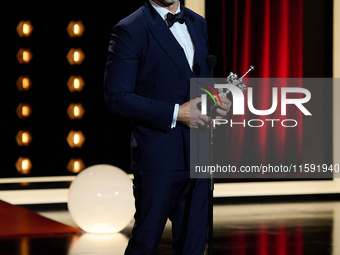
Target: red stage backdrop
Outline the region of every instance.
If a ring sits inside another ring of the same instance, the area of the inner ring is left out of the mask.
[[[234,0],[233,32],[231,33],[222,25],[223,61],[223,74],[226,78],[228,69],[240,75],[246,72],[251,64],[256,68],[246,77],[267,78],[292,78],[303,77],[303,0]],[[299,124],[294,128],[286,128],[278,125],[273,129],[269,124],[259,128],[239,127],[227,128],[227,144],[231,145],[228,154],[229,164],[238,165],[246,163],[251,164],[271,163],[276,165],[287,163],[297,163],[301,161],[302,153],[302,114],[295,109],[290,113],[288,108],[287,115],[297,120]],[[260,89],[253,88],[254,105],[256,109],[269,109],[272,104],[272,89],[269,85],[264,83]],[[252,116],[246,114],[245,116],[232,116],[233,121],[241,122],[245,119],[265,119],[269,116]],[[226,25],[227,20],[225,8],[227,0],[222,0],[222,23]],[[272,117],[279,119],[284,119],[280,111],[280,102],[278,108]],[[233,49],[227,49],[227,41],[232,34],[233,38]],[[227,62],[227,52],[232,55],[232,63]],[[280,97],[280,88],[278,88],[278,96]]]

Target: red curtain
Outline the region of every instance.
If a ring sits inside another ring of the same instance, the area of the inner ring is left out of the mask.
[[[227,75],[227,67],[239,75],[245,74],[251,64],[255,66],[255,70],[249,73],[247,77],[271,78],[303,77],[303,0],[234,0],[233,41],[233,49],[226,49],[226,41],[230,35],[223,26],[223,59],[227,59],[225,54],[232,54],[232,63],[224,62],[224,74]],[[302,154],[302,115],[294,109],[296,113],[290,113],[298,122],[298,126],[294,128],[286,128],[281,126],[273,128],[268,125],[258,128],[241,127],[233,128],[228,127],[227,143],[230,145],[229,160],[231,164],[238,165],[246,163],[252,164],[263,164],[268,163],[279,164],[300,162]],[[272,87],[265,82],[261,86],[261,90],[254,88],[253,95],[255,108],[265,110],[270,108],[272,103]],[[241,121],[253,118],[248,114],[241,116],[231,116],[234,121]],[[226,11],[224,7],[227,0],[222,0],[222,23],[225,22]],[[280,119],[284,119],[278,107],[273,117]],[[266,119],[268,116],[257,116],[256,119]],[[278,96],[280,97],[280,88],[278,88]]]

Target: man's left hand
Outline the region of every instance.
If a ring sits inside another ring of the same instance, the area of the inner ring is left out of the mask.
[[[217,102],[218,109],[217,107],[216,112],[218,115],[217,114],[216,119],[221,119],[225,117],[230,110],[231,105],[232,105],[231,101],[227,98],[221,98],[222,104],[222,106],[218,99]]]

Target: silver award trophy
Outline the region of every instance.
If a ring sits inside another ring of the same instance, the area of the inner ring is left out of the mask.
[[[246,86],[243,82],[243,79],[250,71],[254,70],[254,66],[252,64],[247,71],[242,77],[238,78],[238,75],[232,72],[231,71],[229,75],[226,79],[226,83],[234,85],[241,89],[241,91],[242,91],[246,90]],[[222,97],[227,97],[227,94],[230,93],[230,90],[228,89],[224,92],[219,93],[219,96]]]

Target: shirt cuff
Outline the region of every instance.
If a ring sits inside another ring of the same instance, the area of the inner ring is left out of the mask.
[[[175,104],[173,115],[173,119],[171,125],[171,129],[176,127],[177,117],[178,116],[179,104]]]

